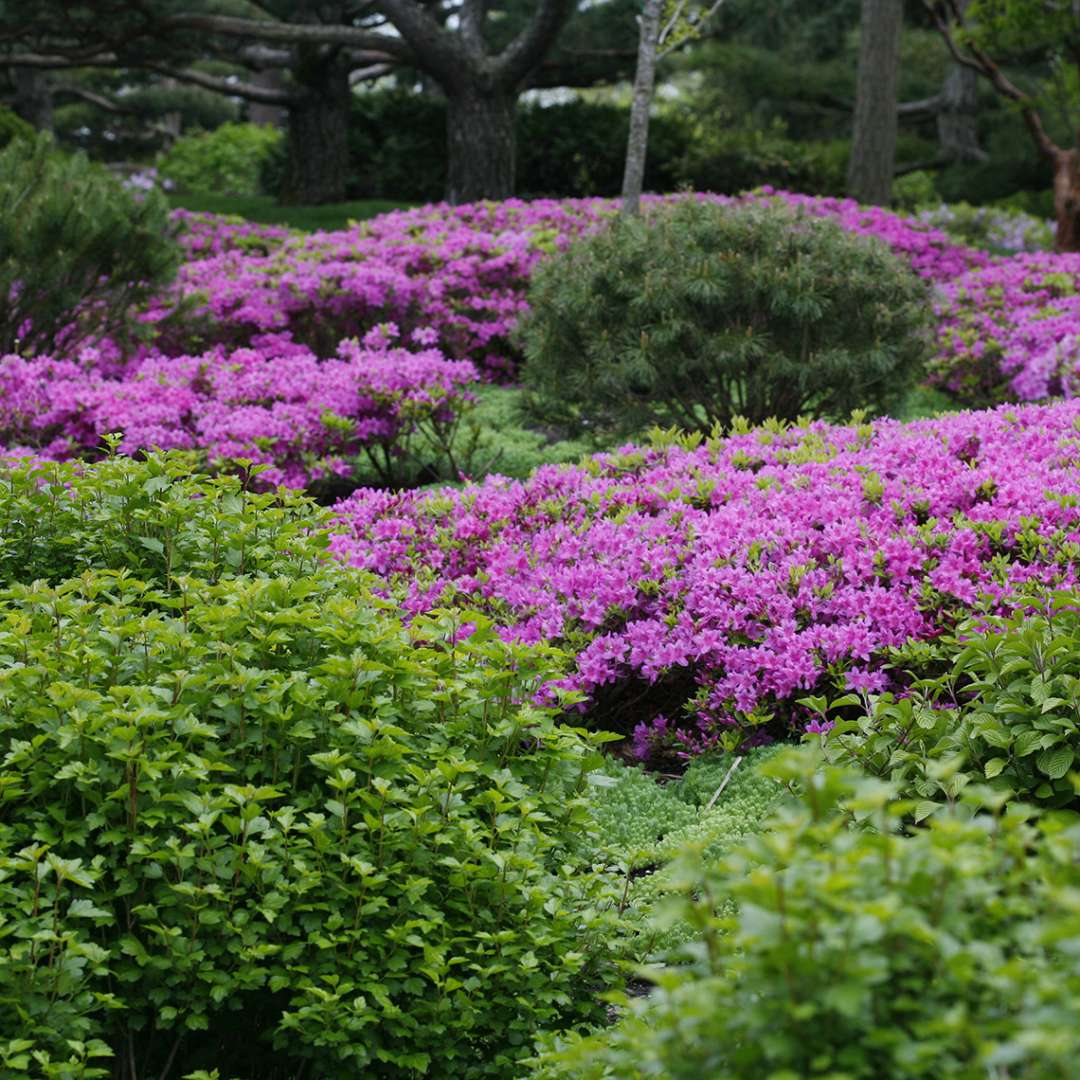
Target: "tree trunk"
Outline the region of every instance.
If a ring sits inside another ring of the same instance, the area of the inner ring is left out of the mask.
[[[25,67],[15,67],[10,70],[15,92],[13,107],[15,113],[39,131],[51,131],[53,127],[53,105],[48,74],[42,70]]]
[[[249,102],[247,109],[248,122],[255,124],[272,126],[276,128],[284,126],[287,114],[285,109],[280,106],[256,102]],[[277,91],[284,90],[284,81],[281,73],[276,67],[254,72],[251,82],[258,87]]]
[[[487,199],[500,200],[511,198],[514,193],[516,92],[471,86],[448,90],[447,128],[448,144],[448,174],[447,201],[454,205]]]
[[[280,199],[284,205],[313,205],[344,201],[348,166],[347,134],[351,99],[348,62],[336,56],[326,56],[323,49],[300,46],[300,61],[292,70],[293,78],[302,91],[300,102],[289,107],[285,168]]]
[[[882,205],[890,202],[897,133],[897,96],[902,25],[902,0],[862,0],[860,27],[860,38],[853,140],[847,176],[848,194],[861,202]]]
[[[949,162],[985,162],[989,157],[978,143],[977,120],[978,73],[959,64],[951,64],[942,88],[937,117],[938,138],[942,158]]]
[[[1080,252],[1080,153],[1076,149],[1065,151],[1058,150],[1054,160],[1054,201],[1057,224],[1055,248],[1058,252]]]
[[[622,191],[622,215],[631,216],[639,214],[646,160],[650,111],[654,90],[661,15],[663,0],[645,0],[640,20],[638,52]]]

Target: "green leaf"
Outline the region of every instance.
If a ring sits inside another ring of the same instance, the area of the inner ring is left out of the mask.
[[[1052,779],[1056,780],[1064,777],[1072,766],[1075,756],[1074,751],[1069,746],[1058,746],[1047,750],[1040,754],[1037,760],[1038,769]]]

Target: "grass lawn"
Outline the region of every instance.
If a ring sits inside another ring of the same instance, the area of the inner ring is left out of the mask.
[[[307,231],[344,229],[350,220],[363,220],[391,210],[405,208],[412,204],[385,200],[363,200],[314,206],[280,206],[269,196],[233,196],[202,192],[181,194],[169,194],[170,206],[191,211],[238,215],[251,221],[264,224],[280,224]]]

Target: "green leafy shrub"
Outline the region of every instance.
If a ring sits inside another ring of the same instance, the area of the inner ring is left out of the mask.
[[[41,135],[34,140],[14,139],[0,154],[0,353],[22,352],[26,355],[73,348],[85,339],[110,334],[118,337],[129,327],[130,307],[155,295],[174,273],[180,261],[179,247],[172,241],[167,204],[159,193],[151,192],[137,200],[103,167],[90,163],[83,154],[67,155],[56,150],[49,136]]]
[[[307,498],[285,490],[254,494],[243,489],[250,477],[227,476],[193,478],[195,456],[174,452],[139,462],[123,456],[110,457],[89,468],[68,463],[42,462],[0,471],[0,587],[41,580],[56,584],[94,569],[126,572],[161,589],[182,574],[215,584],[224,577],[240,575],[303,576],[316,572],[322,561],[318,529],[325,523],[325,514]]]
[[[958,800],[968,783],[986,783],[1004,794],[1051,807],[1080,808],[1070,774],[1080,767],[1080,721],[1075,704],[1080,698],[1080,618],[1074,594],[1063,594],[1056,600],[1060,608],[1046,613],[1023,611],[1009,618],[983,617],[963,623],[955,632],[927,643],[914,643],[894,653],[893,666],[906,670],[913,689],[902,696],[886,694],[860,699],[848,695],[833,703],[832,726],[824,742],[831,758],[857,765],[899,785],[906,796],[918,800],[914,814],[919,820]]]
[[[516,188],[523,197],[571,197],[616,196],[621,192],[629,127],[629,109],[623,105],[577,100],[549,105],[531,104],[519,110],[516,137]],[[650,120],[644,190],[659,193],[675,191],[684,181],[686,175],[679,162],[691,139],[686,126],[678,118],[661,113]]]
[[[528,423],[522,405],[521,388],[489,385],[476,388],[476,403],[466,411],[446,442],[447,452],[435,452],[431,445],[413,439],[402,458],[395,460],[396,475],[416,478],[418,483],[456,484],[465,476],[476,480],[490,473],[523,479],[540,465],[576,462],[598,449],[592,440],[560,440]],[[379,486],[384,481],[364,460],[358,460],[357,479],[362,485]]]
[[[833,1080],[928,1080],[1001,1076],[1036,1079],[1071,1075],[1080,1046],[1080,975],[1075,961],[1080,871],[1080,829],[1073,815],[1038,816],[1033,810],[1002,813],[1000,798],[971,790],[965,805],[907,836],[898,829],[909,808],[887,783],[823,763],[820,753],[806,746],[772,758],[762,770],[801,792],[739,850],[711,864],[689,850],[681,868],[681,896],[670,904],[665,918],[693,925],[700,935],[686,966],[652,971],[655,988],[647,998],[620,1001],[626,1014],[617,1026],[587,1038],[568,1036],[535,1070],[540,1077],[694,1080],[701,1077],[827,1077]]]
[[[0,106],[0,147],[6,146],[15,139],[34,139],[36,134],[34,127],[10,109]]]
[[[632,432],[654,423],[706,430],[742,415],[755,425],[773,417],[789,420],[802,415],[845,417],[858,406],[885,411],[906,390],[925,357],[928,308],[925,286],[881,244],[847,234],[835,223],[801,217],[779,207],[730,208],[688,199],[643,219],[622,219],[541,264],[534,273],[521,335],[527,360],[523,376],[541,414],[564,419],[569,408],[588,421]]]
[[[778,118],[765,125],[750,118],[741,119],[721,111],[703,118],[699,113],[690,118],[691,134],[682,153],[673,164],[672,171],[694,189],[732,194],[765,185],[787,190],[826,195],[844,194],[846,164],[851,144],[846,140],[812,142],[789,137],[785,123]]]
[[[916,170],[897,178],[892,185],[892,204],[903,211],[912,211],[920,207],[937,203],[937,194],[931,174],[922,170]]]
[[[257,195],[262,192],[261,176],[263,168],[283,141],[282,132],[267,125],[226,122],[213,130],[179,138],[158,160],[157,165],[160,174],[186,190],[243,196]]]
[[[318,509],[293,497],[245,494],[239,480],[188,478],[182,460],[171,455],[140,462],[108,461],[81,474],[59,468],[51,482],[29,466],[4,474],[0,500],[0,542],[6,579],[0,601],[0,1032],[27,1034],[0,1052],[0,1077],[25,1076],[18,1063],[33,1051],[60,1075],[106,1075],[95,1062],[113,1054],[118,1074],[179,1076],[201,1068],[233,1077],[505,1077],[543,1028],[598,1020],[604,1014],[597,993],[613,980],[606,942],[616,922],[614,889],[577,853],[592,827],[585,787],[599,760],[591,740],[529,703],[559,658],[549,650],[508,645],[479,616],[465,635],[461,615],[426,617],[404,628],[396,604],[375,594],[365,578],[323,558]],[[87,1072],[62,1064],[80,1052],[90,1056]],[[19,552],[32,562],[19,574]]]

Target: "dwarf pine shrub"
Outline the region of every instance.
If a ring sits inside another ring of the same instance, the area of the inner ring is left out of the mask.
[[[910,385],[926,355],[929,306],[926,286],[882,244],[850,234],[835,223],[796,214],[780,206],[726,207],[688,199],[639,219],[619,220],[536,267],[529,291],[530,310],[520,329],[526,358],[524,380],[541,415],[633,431],[656,423],[706,431],[739,415],[756,424],[773,417],[789,420],[802,416],[845,418],[857,407],[884,413]]]
[[[47,134],[34,139],[14,138],[0,154],[0,353],[38,354],[72,350],[88,339],[120,334],[128,328],[132,306],[153,297],[174,274],[180,262],[180,250],[171,240],[167,205],[162,195],[154,190],[136,197],[105,169],[80,154],[69,155],[58,150]]]

